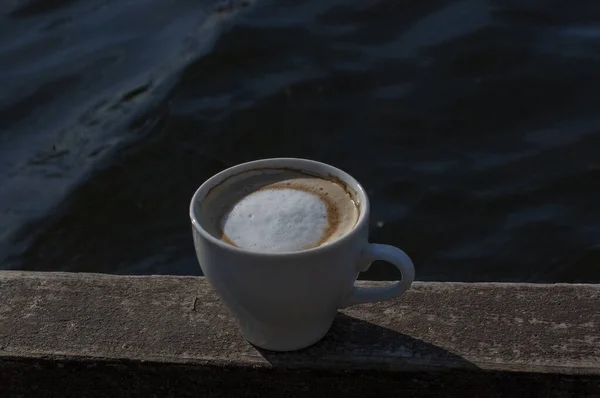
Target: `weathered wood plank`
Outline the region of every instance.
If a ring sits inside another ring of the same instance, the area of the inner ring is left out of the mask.
[[[275,366],[316,368],[405,369],[424,366],[431,367],[474,368],[573,373],[600,373],[600,285],[552,285],[417,283],[404,297],[388,302],[362,305],[342,312],[327,337],[319,344],[297,353],[276,354],[258,350],[243,340],[233,321],[203,278],[185,277],[128,277],[92,274],[2,272],[0,278],[0,356],[80,356],[184,362],[242,363],[254,366]],[[378,284],[374,282],[359,282],[364,285]]]
[[[373,372],[404,374],[447,372],[469,373],[511,372],[516,377],[534,377],[530,381],[543,376],[585,377],[600,387],[600,285],[463,284],[455,283],[417,283],[405,296],[389,302],[361,305],[341,312],[326,339],[312,347],[295,353],[274,353],[254,348],[242,338],[233,321],[203,278],[187,277],[128,277],[93,274],[7,272],[0,272],[0,371],[19,369],[25,374],[27,367],[50,368],[59,373],[78,363],[118,363],[158,369],[163,363],[181,367],[182,375],[200,364],[205,368],[265,370],[267,379],[270,370],[284,371],[335,372],[359,371],[372,378]],[[362,285],[376,285],[380,282],[358,282]],[[455,383],[453,375],[446,383]]]

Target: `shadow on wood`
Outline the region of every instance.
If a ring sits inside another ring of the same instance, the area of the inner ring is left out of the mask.
[[[390,361],[389,365],[395,370],[408,370],[412,371],[421,370],[477,369],[476,365],[447,350],[419,339],[339,312],[329,332],[319,343],[297,352],[278,353],[256,347],[263,357],[275,368],[301,368],[304,362],[307,369],[315,369],[315,365],[324,360],[329,364],[336,362],[349,370],[355,366],[357,357],[361,357],[361,369],[365,369],[371,361],[374,370],[386,368],[386,360]],[[348,357],[348,347],[352,347],[353,357]],[[402,358],[411,359],[403,365]],[[380,344],[385,341],[385,345]]]

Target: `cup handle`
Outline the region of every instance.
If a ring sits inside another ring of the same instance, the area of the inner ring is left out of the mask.
[[[381,244],[367,244],[362,254],[362,258],[359,264],[367,264],[367,266],[361,269],[360,272],[366,271],[372,262],[379,260],[386,261],[396,266],[401,273],[402,279],[390,286],[373,288],[366,288],[354,287],[353,291],[340,306],[343,308],[358,304],[392,299],[393,298],[402,294],[410,287],[414,279],[415,274],[414,265],[411,259],[405,252],[398,248],[393,246]]]

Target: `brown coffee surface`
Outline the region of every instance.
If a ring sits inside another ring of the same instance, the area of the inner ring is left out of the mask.
[[[358,219],[359,210],[357,205],[342,183],[291,170],[267,169],[246,172],[232,177],[211,190],[201,205],[200,221],[204,228],[212,235],[231,245],[249,250],[263,252],[292,252],[320,246],[339,239],[353,229]]]

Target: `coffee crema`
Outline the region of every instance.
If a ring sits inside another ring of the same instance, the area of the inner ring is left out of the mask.
[[[357,205],[341,183],[287,169],[264,169],[245,172],[230,178],[214,188],[201,203],[200,221],[210,234],[233,246],[257,252],[276,253],[293,252],[317,247],[339,239],[353,229],[358,219],[359,210]]]

